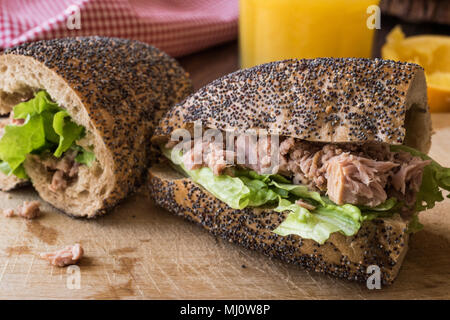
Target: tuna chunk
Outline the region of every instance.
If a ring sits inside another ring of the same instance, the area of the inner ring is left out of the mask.
[[[25,119],[15,119],[13,113],[11,113],[10,118],[10,123],[13,125],[21,126],[22,125],[25,123]]]
[[[65,190],[67,187],[67,181],[64,177],[64,173],[62,171],[58,170],[53,174],[51,185],[50,183],[49,188],[52,192],[57,192],[60,190]]]
[[[348,203],[353,204],[365,205],[372,207],[380,204],[387,200],[387,194],[385,189],[390,171],[398,165],[392,162],[386,161],[387,162],[377,161],[352,155],[348,153],[344,153],[330,159],[326,164],[327,190],[327,194],[332,201],[340,205]]]
[[[275,173],[279,170],[279,166],[274,155],[276,156],[276,151],[272,147],[271,136],[261,137],[257,140],[256,136],[246,135],[240,135],[234,140],[234,144],[232,150],[227,150],[222,144],[213,142],[201,142],[192,143],[183,156],[183,162],[186,169],[191,170],[197,169],[203,167],[210,167],[215,175],[220,175],[228,167],[236,164],[249,169],[262,173]]]
[[[15,213],[14,209],[5,209],[7,210],[3,210],[3,215],[8,218],[15,216]]]
[[[416,157],[412,157],[409,161],[406,161],[401,164],[400,169],[392,177],[392,184],[395,189],[403,194],[406,194],[407,184],[411,190],[418,192],[421,186],[423,170],[427,165],[431,163],[431,160],[427,160],[425,161],[420,158]]]
[[[278,154],[279,156],[278,143],[273,145],[271,136],[265,135],[261,135],[259,136],[247,134],[248,135],[241,135],[236,138],[235,148],[237,159],[237,164],[241,166],[255,171],[261,174],[273,174],[278,172],[280,167],[280,163],[278,163]]]
[[[64,267],[70,265],[77,264],[82,258],[84,253],[83,249],[80,244],[76,244],[72,246],[68,246],[65,248],[54,252],[44,253],[40,253],[40,258],[49,261],[52,265],[60,267]]]
[[[29,219],[33,219],[39,216],[41,212],[40,209],[40,205],[41,205],[39,201],[30,201],[32,202],[25,201],[19,209],[18,211],[18,215],[24,218]]]
[[[3,211],[4,216],[8,217],[12,217],[16,215],[26,219],[32,219],[37,218],[40,214],[41,213],[40,209],[40,205],[41,205],[39,201],[25,201],[24,203],[15,210],[13,209],[8,209]]]
[[[0,138],[4,133],[4,128],[8,125],[14,124],[15,125],[23,125],[25,121],[24,119],[14,119],[13,112],[12,114],[11,112],[9,117],[1,117],[0,120]]]
[[[206,166],[212,169],[213,173],[216,175],[220,175],[226,167],[234,163],[235,155],[233,151],[224,150],[223,147],[218,144],[211,142],[203,142],[199,145],[195,145],[188,151],[183,155],[183,162],[187,170],[194,170]]]
[[[209,145],[208,151],[204,155],[205,162],[208,167],[210,167],[215,175],[220,175],[225,168],[234,163],[235,153],[232,151],[225,150],[221,148],[216,144],[213,143]]]
[[[315,209],[316,207],[314,205],[307,203],[307,202],[300,199],[295,202],[295,203],[300,206],[306,209],[311,211]]]
[[[425,160],[425,161],[418,157],[414,157],[410,154],[405,152],[394,153],[394,161],[400,164],[399,170],[392,175],[391,182],[393,193],[396,197],[410,207],[416,202],[416,193],[420,190],[421,182],[422,184],[423,171],[426,166],[431,163],[431,160]],[[409,211],[405,211],[406,213],[410,213]]]
[[[279,150],[281,155],[287,155],[291,149],[295,146],[295,139],[291,137],[289,137],[281,142],[280,146],[280,150]]]
[[[4,129],[9,123],[9,118],[0,118],[0,138],[4,133]]]
[[[294,184],[301,184],[309,186],[313,190],[325,192],[327,187],[327,183],[325,175],[326,171],[325,163],[332,157],[342,152],[343,151],[330,145],[325,145],[323,146],[302,141],[298,141],[293,144],[289,141],[284,140],[280,146],[280,150],[287,153],[281,156],[285,163],[283,171],[289,172],[292,175]],[[289,143],[290,149],[286,148]],[[284,163],[282,159],[280,163]]]
[[[66,189],[71,179],[75,178],[78,175],[79,165],[76,161],[75,163],[76,152],[67,152],[62,159],[58,159],[54,157],[49,157],[41,162],[48,170],[53,172],[52,181],[48,188],[53,192],[62,191]]]

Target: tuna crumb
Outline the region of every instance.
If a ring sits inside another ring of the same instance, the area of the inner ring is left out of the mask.
[[[3,213],[5,217],[12,217],[16,215],[27,219],[33,219],[39,216],[41,212],[40,209],[40,202],[38,201],[25,201],[24,203],[15,210],[13,209],[7,209],[3,211]]]
[[[70,265],[77,264],[82,258],[84,253],[83,249],[80,244],[76,244],[72,246],[68,246],[65,248],[54,252],[42,253],[40,254],[40,258],[49,261],[52,265],[60,267],[64,267]]]
[[[13,209],[5,209],[7,210],[3,210],[3,215],[6,217],[12,217],[16,214],[15,213]]]
[[[29,219],[33,219],[39,216],[41,212],[40,209],[40,205],[41,205],[39,201],[30,201],[32,202],[25,201],[18,209],[18,215],[24,218]]]
[[[310,204],[307,202],[300,199],[295,202],[295,203],[301,207],[302,207],[308,210],[314,210],[316,207],[314,205]]]

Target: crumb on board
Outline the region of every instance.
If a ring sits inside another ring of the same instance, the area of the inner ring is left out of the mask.
[[[70,265],[77,264],[82,258],[84,254],[84,251],[80,244],[77,243],[71,246],[68,246],[62,249],[53,252],[41,253],[39,258],[49,261],[51,265],[60,267],[64,267]]]
[[[3,214],[4,216],[10,218],[8,217],[13,217],[15,215],[15,211],[12,209],[5,209],[4,211],[3,209]]]
[[[3,214],[6,218],[7,217],[19,216],[26,219],[32,219],[37,218],[40,214],[41,213],[40,209],[40,205],[41,205],[39,201],[24,201],[22,205],[15,209],[11,209],[11,208],[3,210]]]

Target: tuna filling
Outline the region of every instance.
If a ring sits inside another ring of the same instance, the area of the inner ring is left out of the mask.
[[[51,182],[48,187],[52,192],[64,191],[78,176],[78,174],[80,163],[76,162],[75,159],[77,155],[77,151],[71,150],[65,153],[63,157],[59,159],[55,157],[51,156],[43,157],[40,161],[47,171],[52,175]]]
[[[42,160],[42,164],[49,174],[49,189],[54,192],[63,191],[77,178],[80,165],[87,165],[89,168],[95,159],[95,155],[91,150],[91,146],[82,147],[80,144],[87,134],[83,126],[73,122],[68,112],[53,101],[47,92],[40,90],[35,93],[33,98],[20,103],[14,107],[9,118],[3,118],[0,123],[0,171],[7,176],[12,174],[21,179],[29,179],[23,164],[28,156],[34,157],[38,163]]]
[[[375,207],[383,203],[390,197],[394,197],[403,202],[408,207],[412,207],[416,199],[415,195],[420,189],[424,167],[430,164],[430,160],[425,161],[406,152],[390,152],[389,145],[380,143],[356,144],[333,144],[309,142],[292,138],[280,138],[281,142],[278,149],[278,165],[271,166],[271,152],[270,137],[265,138],[265,141],[252,141],[246,136],[237,136],[232,150],[226,150],[220,145],[213,142],[190,142],[191,147],[183,156],[184,166],[189,170],[197,169],[203,167],[209,167],[215,175],[221,175],[230,167],[237,166],[253,170],[260,174],[267,174],[267,168],[271,167],[269,174],[280,174],[292,180],[294,184],[306,185],[311,189],[329,197],[333,202],[340,205],[350,204]]]

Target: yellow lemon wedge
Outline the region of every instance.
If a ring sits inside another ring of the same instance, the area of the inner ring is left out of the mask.
[[[382,55],[383,59],[389,59],[399,61],[412,62],[421,65],[425,70],[427,79],[428,93],[428,103],[432,112],[450,112],[450,36],[432,35],[423,35],[406,37],[398,25],[387,35],[387,40],[382,49]]]
[[[427,76],[428,91],[428,101],[431,111],[436,112],[450,112],[450,72],[436,72]]]

